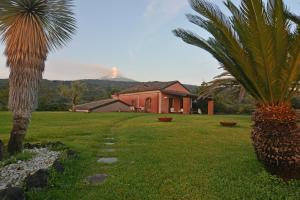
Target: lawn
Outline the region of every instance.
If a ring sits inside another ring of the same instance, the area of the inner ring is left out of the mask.
[[[174,115],[175,121],[171,123],[163,123],[157,122],[157,115],[128,113],[110,113],[104,114],[88,113],[43,113],[34,113],[32,121],[26,140],[30,142],[53,141],[61,141],[81,153],[77,160],[70,160],[65,162],[66,170],[63,175],[54,174],[51,182],[51,186],[45,190],[29,193],[30,199],[73,200],[121,200],[169,200],[228,199],[300,199],[300,182],[285,183],[267,174],[257,161],[250,140],[250,116],[192,116]],[[6,112],[0,112],[0,138],[7,142],[11,123],[11,115]],[[97,186],[91,186],[85,183],[85,177],[98,173],[106,173],[110,176],[104,184]],[[118,150],[115,152],[103,152],[105,137],[114,137],[117,143],[112,147]],[[118,157],[119,162],[111,165],[96,163],[97,159],[107,156]],[[219,121],[224,119],[235,120],[240,124],[234,128],[227,128],[219,126]]]

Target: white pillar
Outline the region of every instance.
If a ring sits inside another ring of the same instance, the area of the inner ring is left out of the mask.
[[[162,96],[161,92],[158,93],[159,99],[159,114],[163,113],[162,112]]]

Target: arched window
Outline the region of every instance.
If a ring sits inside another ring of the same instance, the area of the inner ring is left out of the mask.
[[[149,112],[147,113],[151,112],[151,99],[149,96],[145,101],[145,112]]]

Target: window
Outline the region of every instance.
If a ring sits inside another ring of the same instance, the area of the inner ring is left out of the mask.
[[[149,96],[145,101],[145,112],[151,112],[151,99]]]

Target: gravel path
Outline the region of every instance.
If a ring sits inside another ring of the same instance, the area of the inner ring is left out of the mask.
[[[8,187],[9,186],[21,186],[26,177],[34,173],[40,169],[46,169],[52,166],[54,162],[59,156],[60,152],[52,151],[51,151],[46,148],[40,148],[42,149],[37,149],[23,150],[32,153],[36,155],[31,159],[26,161],[18,161],[17,163],[11,164],[8,165],[1,168],[0,169],[0,190],[2,190]]]

